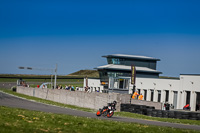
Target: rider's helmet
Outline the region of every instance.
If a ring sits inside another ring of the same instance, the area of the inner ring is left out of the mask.
[[[116,105],[118,103],[116,101],[112,101],[114,102],[112,103]]]

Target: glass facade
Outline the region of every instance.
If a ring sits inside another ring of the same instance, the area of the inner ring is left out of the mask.
[[[110,88],[111,89],[129,89],[129,84],[130,78],[109,78]]]
[[[125,65],[130,66],[134,64],[136,66],[145,67],[150,68],[156,70],[156,61],[142,60],[138,60],[134,59],[134,60],[129,59],[117,58],[107,58],[107,60],[108,64],[121,65]]]
[[[107,72],[108,77],[131,77],[131,73],[127,73],[117,72]]]

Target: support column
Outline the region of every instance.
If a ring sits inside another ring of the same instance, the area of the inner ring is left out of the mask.
[[[149,89],[147,89],[147,101],[150,101],[151,95],[151,90]]]
[[[187,94],[185,90],[182,92],[182,96],[181,107],[179,108],[183,109],[183,108],[186,104],[186,96]]]
[[[169,90],[169,100],[168,100],[170,104],[173,104],[173,96],[174,94],[172,90]]]
[[[158,91],[156,90],[154,90],[154,97],[153,101],[155,102],[159,102],[157,101],[158,99]]]
[[[197,96],[195,91],[191,91],[190,98],[190,103],[191,111],[197,111],[195,110],[196,108],[196,96]]]
[[[166,94],[165,90],[162,90],[161,93],[161,102],[164,102],[165,104],[165,100]]]
[[[181,106],[182,108],[182,103],[181,105],[182,99],[182,91],[178,91],[178,95],[177,104],[177,109],[182,109]]]

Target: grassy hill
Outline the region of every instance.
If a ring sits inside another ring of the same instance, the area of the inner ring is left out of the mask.
[[[85,77],[85,76],[99,78],[99,72],[96,70],[81,70],[76,72],[75,72],[68,75],[66,76],[70,76],[81,77]]]
[[[90,77],[99,78],[99,74],[97,70],[79,70],[79,71],[72,73],[68,75],[57,75],[58,80],[59,79],[72,78],[83,78],[87,76],[88,77]],[[26,74],[0,74],[0,78],[15,78],[19,79],[17,78],[30,79],[28,78],[33,79],[43,79],[47,78],[48,79],[52,76],[48,75],[42,75]]]

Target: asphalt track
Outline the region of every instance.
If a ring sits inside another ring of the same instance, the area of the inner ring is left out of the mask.
[[[30,110],[34,110],[38,111],[55,113],[60,114],[66,114],[76,116],[84,117],[88,117],[92,118],[108,120],[126,122],[137,123],[149,125],[162,126],[175,128],[188,129],[200,130],[200,126],[194,125],[177,124],[173,123],[162,122],[145,120],[139,119],[127,118],[121,117],[117,117],[113,116],[112,118],[101,117],[97,117],[94,113],[92,113],[76,110],[65,108],[49,105],[36,102],[24,99],[14,96],[1,92],[0,93],[0,106],[5,106],[9,107],[20,108]]]

